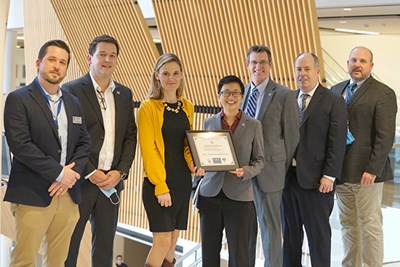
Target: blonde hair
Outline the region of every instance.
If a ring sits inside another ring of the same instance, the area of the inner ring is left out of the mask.
[[[159,57],[159,58],[156,63],[152,73],[150,81],[150,85],[148,97],[153,99],[157,99],[160,100],[164,98],[164,92],[159,80],[156,79],[156,74],[159,72],[163,65],[167,63],[174,62],[178,64],[180,68],[180,71],[182,71],[182,65],[180,60],[175,54],[171,53],[166,53]],[[182,96],[184,84],[183,77],[182,78],[179,85],[179,86],[176,91],[176,95],[178,99]]]

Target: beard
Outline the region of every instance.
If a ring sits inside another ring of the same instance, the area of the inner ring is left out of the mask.
[[[43,74],[43,76],[44,80],[50,83],[51,84],[56,85],[60,84],[63,79],[64,79],[65,75],[64,76],[51,74],[49,75],[47,74]]]

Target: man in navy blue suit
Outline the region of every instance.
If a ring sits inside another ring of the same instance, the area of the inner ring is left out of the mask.
[[[89,45],[89,53],[87,59],[90,69],[88,73],[77,79],[63,85],[64,89],[77,97],[82,105],[92,142],[89,159],[84,171],[83,177],[80,181],[83,195],[83,200],[79,207],[80,217],[72,236],[68,256],[65,263],[65,267],[75,267],[78,260],[79,248],[87,221],[90,220],[92,232],[92,266],[99,267],[110,267],[113,263],[113,247],[119,210],[119,196],[124,187],[124,181],[127,177],[135,155],[137,136],[137,129],[135,121],[131,89],[113,80],[112,76],[118,64],[119,44],[115,38],[107,35],[96,36]]]
[[[13,158],[8,186],[4,200],[12,203],[11,207],[15,216],[16,230],[16,245],[12,253],[11,266],[34,266],[36,256],[44,239],[46,250],[43,266],[62,266],[67,255],[70,239],[79,215],[78,204],[82,198],[78,181],[88,160],[90,144],[90,138],[83,119],[83,112],[77,98],[68,93],[61,90],[59,85],[66,74],[70,58],[70,50],[66,43],[60,40],[52,40],[45,43],[41,48],[36,62],[37,76],[32,83],[9,94],[5,103],[4,118],[5,133]]]

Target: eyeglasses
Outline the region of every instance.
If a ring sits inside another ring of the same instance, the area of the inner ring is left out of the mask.
[[[254,61],[256,60],[251,60],[250,59],[249,64],[254,65],[260,64],[261,65],[266,65],[270,62],[268,60]]]
[[[238,91],[222,91],[221,90],[220,95],[227,98],[228,97],[232,95],[234,97],[238,97],[242,95],[242,93]]]
[[[98,99],[100,100],[100,105],[101,109],[106,110],[107,106],[105,97],[103,92],[102,91],[96,90]]]

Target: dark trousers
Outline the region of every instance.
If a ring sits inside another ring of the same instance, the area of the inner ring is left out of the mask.
[[[80,217],[72,236],[68,256],[65,263],[65,267],[76,267],[80,244],[85,228],[87,222],[90,218],[92,233],[92,266],[99,267],[109,267],[113,265],[113,247],[118,215],[119,205],[113,205],[107,197],[101,192],[97,186],[91,183],[86,183],[82,185],[82,201],[79,207]]]
[[[221,190],[221,193],[215,197],[205,197],[199,196],[199,201],[198,205],[200,214],[200,222],[202,242],[202,261],[204,267],[216,267],[220,266],[220,257],[221,245],[223,234],[223,229],[225,228],[228,246],[229,256],[229,267],[244,267],[249,266],[250,258],[249,260],[250,252],[249,248],[250,240],[257,228],[256,214],[253,201],[244,202],[232,200],[226,197]]]
[[[286,267],[301,267],[302,249],[304,233],[303,229],[303,225],[307,235],[309,246],[311,261],[312,266],[319,267],[329,267],[331,260],[331,228],[329,222],[329,217],[332,211],[334,202],[334,196],[333,191],[329,193],[322,193],[318,192],[317,187],[313,189],[304,189],[299,185],[294,167],[289,172],[289,182],[283,193],[284,223],[283,266]]]

